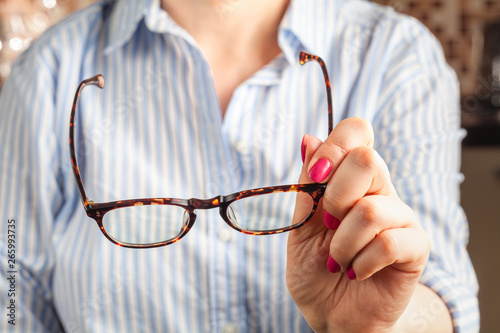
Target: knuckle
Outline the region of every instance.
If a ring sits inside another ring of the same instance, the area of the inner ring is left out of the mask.
[[[364,223],[368,227],[374,227],[378,228],[378,222],[382,213],[383,208],[378,205],[375,200],[373,200],[369,197],[365,197],[356,203],[355,207],[357,214],[360,218],[360,222]]]
[[[427,232],[425,230],[421,229],[423,236],[423,240],[422,245],[424,250],[426,254],[426,256],[428,256],[430,252],[432,247],[432,243],[431,238]]]
[[[386,257],[391,258],[395,258],[399,250],[399,243],[392,233],[387,232],[379,234],[379,240],[381,248]]]
[[[326,150],[322,151],[325,155],[329,155],[341,157],[349,155],[350,150],[346,147],[350,146],[348,144],[342,141],[336,140],[338,141],[332,141],[328,140],[328,141],[324,143],[325,149]]]
[[[373,149],[363,146],[361,146],[354,149],[350,152],[350,157],[355,165],[361,168],[371,170],[375,170],[378,165],[378,156]]]

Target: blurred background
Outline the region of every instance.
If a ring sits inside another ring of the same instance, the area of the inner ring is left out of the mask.
[[[58,21],[71,12],[86,6],[96,0],[0,0],[0,86],[10,72],[10,68],[17,55],[27,48],[33,39],[39,35],[50,26]]]
[[[469,220],[470,232],[469,250],[476,270],[480,285],[481,332],[500,332],[500,326],[500,0],[372,0],[378,3],[391,6],[397,11],[413,16],[425,24],[442,44],[448,62],[456,71],[461,84],[462,127],[469,133],[463,142],[462,153],[462,171],[466,177],[461,189],[461,201]],[[32,40],[53,24],[71,12],[86,6],[96,0],[0,0],[0,86],[10,71],[10,66],[18,54],[28,47]]]

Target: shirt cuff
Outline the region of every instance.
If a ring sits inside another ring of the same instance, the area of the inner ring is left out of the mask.
[[[437,293],[445,303],[449,310],[453,320],[454,333],[471,333],[479,332],[480,323],[479,316],[479,308],[477,294],[477,285],[474,272],[467,272],[474,275],[474,285],[468,285],[464,284],[463,277],[455,277],[441,269],[435,264],[429,263],[420,280],[420,282],[428,287]],[[414,323],[424,328],[427,322],[432,320],[439,314],[435,311],[442,311],[438,305],[430,303],[427,309],[421,309],[421,315],[415,318]]]

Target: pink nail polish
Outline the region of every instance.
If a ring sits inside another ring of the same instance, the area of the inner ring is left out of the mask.
[[[336,273],[340,271],[340,266],[330,255],[327,262],[327,267],[330,272],[332,273]]]
[[[324,213],[324,222],[327,228],[332,230],[336,230],[338,228],[340,224],[340,220],[330,214],[325,210]]]
[[[301,151],[302,161],[304,164],[305,159],[306,147],[306,141],[305,139],[307,135],[308,134],[304,135],[301,146]]]
[[[356,275],[354,271],[352,265],[348,270],[346,274],[349,279],[351,280],[355,280],[356,279]]]
[[[314,165],[310,170],[308,174],[311,179],[316,182],[320,182],[324,181],[329,174],[332,168],[329,160],[325,158],[320,158]]]

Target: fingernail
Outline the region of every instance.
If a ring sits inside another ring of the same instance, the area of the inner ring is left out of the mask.
[[[341,267],[340,266],[330,255],[327,261],[327,266],[328,270],[332,273],[336,273],[339,272]]]
[[[326,179],[326,178],[329,174],[332,168],[329,160],[325,158],[320,158],[322,159],[318,160],[310,170],[308,174],[311,179],[316,182],[321,182]]]
[[[306,147],[306,141],[305,139],[307,135],[308,134],[304,135],[301,146],[301,151],[302,161],[304,164],[305,159]]]
[[[330,214],[325,210],[324,213],[324,223],[328,229],[335,230],[339,227],[340,223],[340,220]]]
[[[352,265],[348,270],[346,274],[347,274],[347,276],[350,280],[354,280],[356,279],[356,275],[354,271]]]

